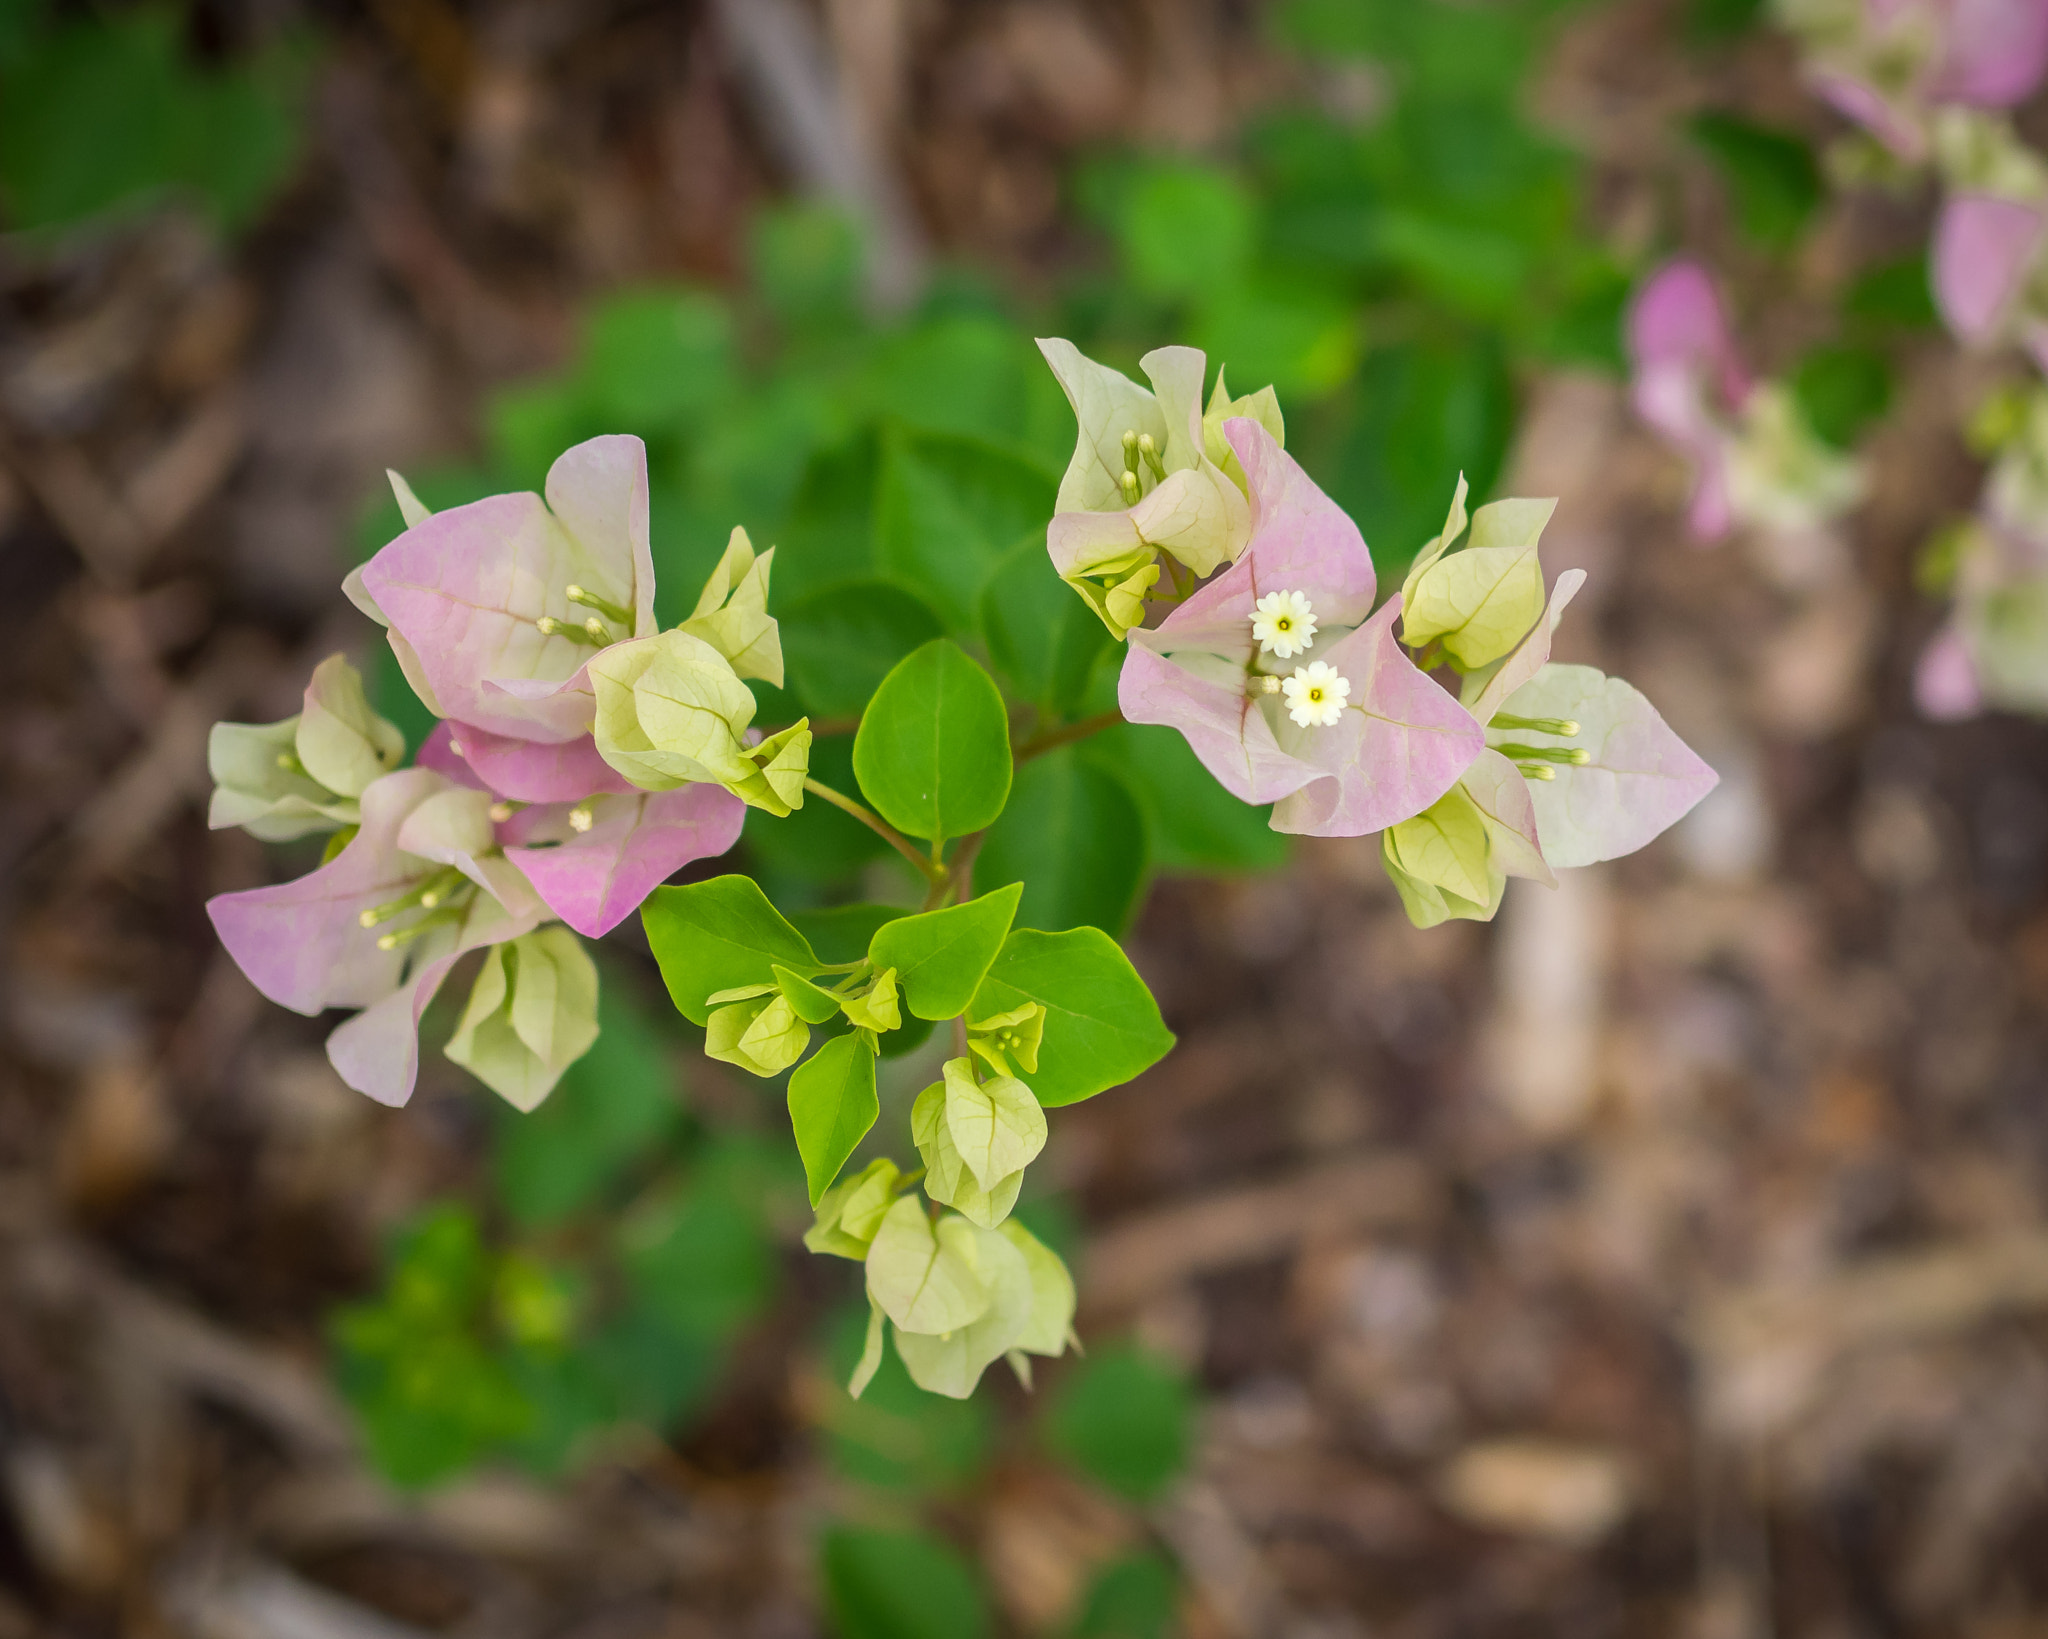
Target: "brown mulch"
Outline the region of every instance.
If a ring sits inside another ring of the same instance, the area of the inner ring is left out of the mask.
[[[1935,612],[1911,590],[1910,555],[1933,523],[1970,503],[1977,477],[1952,430],[1982,371],[1928,341],[1873,455],[1873,495],[1833,541],[1689,547],[1677,523],[1683,476],[1601,378],[1532,382],[1512,488],[1562,496],[1549,566],[1592,569],[1562,650],[1633,678],[1729,777],[1699,815],[1641,856],[1511,900],[1497,927],[1409,928],[1366,840],[1310,846],[1274,877],[1161,885],[1131,942],[1183,1045],[1140,1084],[1057,1115],[1047,1161],[1085,1223],[1083,1333],[1129,1330],[1191,1366],[1208,1396],[1194,1471],[1143,1519],[1028,1461],[1004,1467],[961,1514],[1015,1631],[1040,1631],[1106,1548],[1150,1532],[1181,1560],[1198,1636],[2048,1636],[2048,727],[2007,718],[1937,727],[1914,716],[1907,679]],[[767,106],[733,67],[707,8],[512,2],[467,9],[378,5],[338,26],[304,176],[239,252],[161,218],[54,259],[0,258],[0,962],[0,1636],[801,1635],[815,1631],[808,1546],[830,1491],[805,1429],[806,1363],[772,1322],[694,1443],[618,1450],[558,1492],[492,1473],[413,1504],[370,1479],[322,1368],[322,1316],[373,1280],[379,1236],[423,1200],[473,1178],[485,1127],[470,1098],[379,1110],[334,1081],[314,1027],[260,1001],[212,941],[203,899],[266,879],[261,845],[204,827],[206,726],[287,714],[313,658],[368,636],[334,590],[348,530],[382,468],[460,455],[480,390],[561,358],[582,295],[635,277],[733,278],[745,214],[790,174]],[[1077,243],[1061,217],[1060,164],[1077,146],[1118,136],[1202,146],[1287,80],[1237,4],[1132,0],[1113,6],[829,0],[819,13],[929,240],[1034,284]],[[1673,5],[1601,8],[1570,35],[1542,102],[1592,147],[1604,219],[1624,239],[1663,156],[1654,133],[1700,89],[1670,47]],[[1919,230],[1891,206],[1834,215],[1781,297],[1735,263],[1765,344],[1789,350],[1846,259]],[[1789,83],[1783,54],[1764,46],[1735,60],[1768,105]],[[1715,244],[1714,203],[1686,195],[1687,223]]]

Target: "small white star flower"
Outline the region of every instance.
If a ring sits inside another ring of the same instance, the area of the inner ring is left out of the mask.
[[[1284,660],[1309,648],[1317,631],[1317,624],[1310,600],[1301,591],[1281,590],[1266,595],[1258,600],[1253,617],[1253,633],[1262,651]]]
[[[1341,717],[1351,689],[1349,681],[1324,662],[1318,660],[1306,667],[1298,667],[1292,677],[1283,680],[1281,686],[1289,712],[1295,723],[1303,727],[1333,725]]]

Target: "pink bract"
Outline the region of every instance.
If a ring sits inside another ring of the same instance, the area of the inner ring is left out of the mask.
[[[589,644],[542,632],[536,622],[545,615],[580,626],[591,610],[566,598],[566,588],[576,584],[630,611],[634,628],[613,632],[615,639],[652,635],[655,627],[645,448],[638,438],[620,435],[593,439],[564,453],[547,475],[546,500],[530,492],[495,496],[425,517],[380,551],[362,570],[362,587],[423,670],[432,695],[447,716],[508,737],[546,742],[570,741],[590,732],[595,703],[582,669],[593,651]]]
[[[1964,193],[1952,196],[1942,205],[1933,248],[1933,285],[1944,319],[1960,340],[1981,345],[1994,340],[2021,289],[2029,266],[2040,246],[2044,225],[2042,213],[2033,207],[1992,195]]]
[[[528,809],[500,828],[508,859],[524,874],[551,911],[581,935],[600,938],[637,909],[652,891],[685,864],[726,853],[739,839],[746,805],[723,787],[696,782],[668,792],[600,795],[588,801],[593,823],[582,833],[570,828],[565,806]]]

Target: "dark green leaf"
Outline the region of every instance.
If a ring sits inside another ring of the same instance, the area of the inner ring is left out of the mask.
[[[1000,815],[1011,782],[1011,760],[1006,709],[990,676],[956,645],[941,638],[918,648],[888,674],[865,712],[854,743],[853,766],[862,791],[885,820],[902,832],[937,842],[985,829]]]
[[[871,428],[866,428],[817,449],[810,457],[793,494],[784,525],[775,539],[778,549],[773,575],[777,607],[788,606],[827,586],[864,577],[874,570],[872,543],[881,458],[880,439]]]
[[[878,904],[855,904],[835,907],[791,912],[788,918],[810,944],[821,963],[836,964],[858,960],[865,956],[875,934],[884,924],[910,914],[905,908]]]
[[[790,1075],[787,1100],[797,1147],[805,1165],[810,1201],[813,1207],[874,1123],[879,1113],[874,1053],[858,1033],[832,1038]]]
[[[1115,942],[1095,927],[1058,932],[1018,930],[1010,934],[970,1008],[971,1017],[985,1017],[1037,1001],[1047,1008],[1047,1017],[1038,1070],[1027,1079],[1040,1103],[1049,1107],[1074,1103],[1133,1078],[1165,1055],[1175,1043],[1150,992]]]
[[[752,878],[730,875],[699,883],[656,889],[642,908],[642,920],[652,950],[676,1008],[698,1026],[709,1018],[705,998],[721,990],[773,982],[772,965],[777,961],[809,973],[819,965],[806,940],[775,910]]]
[[[1687,21],[1687,32],[1694,40],[1706,44],[1717,44],[1728,41],[1757,25],[1763,14],[1765,0],[1692,0]]]
[[[1689,127],[1694,141],[1716,165],[1729,189],[1743,235],[1767,249],[1784,250],[1796,240],[1822,197],[1821,173],[1810,149],[1799,137],[1720,112],[1696,114]]]
[[[1270,829],[1270,807],[1247,805],[1225,790],[1201,763],[1180,733],[1159,725],[1121,725],[1082,745],[1083,758],[1112,767],[1136,798],[1147,822],[1150,864],[1157,871],[1183,875],[1276,869],[1288,857],[1288,838]]]
[[[875,551],[877,564],[923,596],[955,632],[973,632],[982,587],[1005,551],[1028,531],[1043,531],[1051,516],[1057,486],[1053,476],[1034,462],[975,439],[900,432],[887,441],[876,505]]]
[[[1845,319],[1878,332],[1927,330],[1939,324],[1926,256],[1919,254],[1870,268],[1858,276],[1845,295],[1842,308]]]
[[[976,882],[987,887],[1019,882],[1024,888],[1017,919],[1028,926],[1051,931],[1090,924],[1114,936],[1122,931],[1134,909],[1144,877],[1146,860],[1145,819],[1126,785],[1102,763],[1082,760],[1074,747],[1063,747],[1021,765],[1005,812],[989,832],[975,866]]]
[[[877,971],[895,968],[907,1010],[918,1017],[932,1020],[951,1019],[966,1010],[1003,947],[1015,914],[1021,889],[1011,885],[958,906],[893,920],[876,932],[867,956]]]
[[[827,1532],[821,1544],[819,1570],[828,1620],[838,1639],[983,1639],[990,1631],[989,1607],[972,1568],[959,1552],[939,1538],[922,1532],[837,1527]]]
[[[900,587],[880,580],[861,580],[822,589],[791,605],[779,618],[789,685],[809,713],[824,717],[852,717],[861,713],[886,675],[909,653],[940,635],[941,623],[925,603]]]
[[[1042,532],[1034,531],[1005,553],[981,595],[981,627],[992,660],[1022,699],[1054,713],[1069,712],[1085,692],[1096,658],[1111,640],[1105,626],[1052,568]]]
[[[1164,1358],[1134,1345],[1111,1345],[1088,1356],[1061,1381],[1047,1417],[1047,1432],[1054,1447],[1075,1466],[1108,1489],[1136,1502],[1154,1500],[1186,1463],[1192,1436],[1193,1395],[1182,1374]]]
[[[624,975],[607,967],[598,999],[599,1037],[588,1053],[571,1065],[549,1099],[528,1115],[503,1105],[498,1115],[494,1162],[499,1198],[514,1221],[531,1228],[553,1223],[596,1203],[624,1170],[653,1149],[681,1115],[670,1049],[634,1000]]]
[[[1833,446],[1847,450],[1870,423],[1881,417],[1889,404],[1892,386],[1891,368],[1885,355],[1872,348],[1848,346],[1822,346],[1805,355],[1797,367],[1792,381],[1796,398],[1814,432]]]
[[[1120,1556],[1103,1565],[1095,1574],[1084,1595],[1072,1632],[1073,1639],[1165,1639],[1173,1626],[1179,1595],[1179,1581],[1171,1564],[1157,1553],[1141,1552]]]

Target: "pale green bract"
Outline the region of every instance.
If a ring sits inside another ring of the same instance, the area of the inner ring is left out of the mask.
[[[904,1175],[893,1160],[880,1156],[859,1173],[834,1184],[823,1194],[814,1210],[814,1224],[803,1236],[808,1250],[864,1261],[883,1219],[903,1186]]]
[[[956,1330],[975,1321],[988,1310],[991,1300],[977,1273],[976,1226],[957,1216],[946,1216],[934,1224],[915,1195],[899,1197],[884,1216],[865,1258],[868,1293],[901,1331],[935,1334]]]
[[[913,1105],[911,1119],[912,1137],[926,1166],[925,1191],[935,1201],[952,1207],[979,1226],[994,1228],[1011,1213],[1021,1188],[1023,1168],[997,1178],[985,1188],[956,1146],[947,1116],[947,1084],[942,1081],[925,1088]]]
[[[1009,1074],[997,1074],[982,1082],[976,1079],[971,1058],[957,1058],[944,1064],[944,1117],[953,1146],[984,1191],[1024,1169],[1043,1150],[1047,1137],[1047,1119],[1027,1087]]]
[[[358,798],[371,781],[395,768],[404,757],[404,734],[370,708],[358,672],[339,653],[321,662],[312,675],[300,714],[270,725],[216,723],[209,734],[208,761],[215,788],[209,805],[208,824],[215,829],[240,826],[264,841],[280,842],[359,823]]]
[[[762,1077],[773,1076],[798,1061],[809,1043],[810,1029],[796,1014],[789,1000],[778,991],[771,996],[730,1002],[711,1013],[706,1029],[706,1054]]]
[[[690,618],[677,629],[710,645],[728,660],[738,678],[758,678],[780,688],[785,678],[777,621],[766,612],[774,547],[757,555],[745,528],[736,527]]]
[[[546,1098],[567,1068],[590,1049],[597,1037],[598,972],[579,940],[565,927],[555,924],[489,948],[458,1027],[443,1051],[517,1108],[529,1112]]]
[[[756,703],[726,657],[704,639],[674,629],[648,638],[612,644],[586,664],[596,698],[595,743],[605,762],[639,789],[670,791],[688,783],[719,783],[749,804],[782,817],[801,805],[811,734],[805,720],[749,748],[744,741]]]
[[[1455,787],[1422,813],[1383,832],[1383,855],[1399,887],[1402,877],[1468,904],[1485,905],[1494,897],[1488,869],[1489,853],[1487,827],[1478,809],[1460,785]]]
[[[1506,656],[1542,615],[1545,596],[1537,542],[1555,507],[1555,501],[1511,499],[1488,504],[1473,514],[1467,544],[1459,551],[1444,550],[1410,579],[1410,593],[1403,606],[1403,641],[1415,649],[1439,640],[1447,657],[1461,672],[1478,669]]]
[[[986,1367],[1018,1345],[1033,1319],[1034,1285],[1029,1264],[1020,1249],[998,1231],[976,1227],[958,1243],[972,1262],[973,1274],[987,1296],[987,1308],[969,1324],[936,1334],[897,1327],[896,1350],[914,1382],[927,1391],[962,1400],[972,1393]]]

